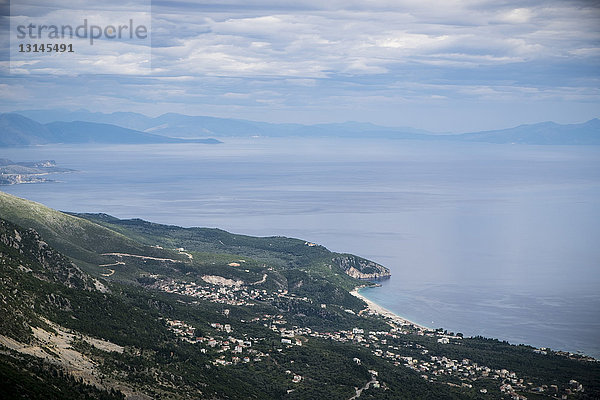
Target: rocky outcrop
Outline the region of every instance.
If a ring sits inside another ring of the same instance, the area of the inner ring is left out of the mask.
[[[17,254],[22,255],[30,263],[26,269],[39,279],[47,281],[59,282],[68,287],[89,290],[97,290],[106,291],[104,285],[89,276],[67,258],[50,247],[34,229],[23,229],[0,218],[0,254],[6,263]]]
[[[27,183],[38,183],[51,182],[51,180],[35,175],[23,174],[0,174],[0,185],[9,185]]]
[[[391,275],[389,269],[372,261],[359,257],[351,255],[342,255],[331,260],[348,275],[357,279],[370,280],[388,279]]]
[[[240,280],[235,280],[213,275],[202,275],[201,279],[210,284],[216,285],[219,286],[224,286],[231,287],[233,286],[238,287],[243,286],[244,282]]]

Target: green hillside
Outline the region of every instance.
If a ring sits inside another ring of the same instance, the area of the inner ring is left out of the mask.
[[[352,259],[356,268],[385,275],[390,274],[388,269],[356,256],[334,253],[321,246],[313,245],[303,240],[280,237],[260,238],[233,234],[217,229],[195,228],[188,229],[151,223],[139,220],[122,221],[110,216],[84,214],[80,217],[59,212],[39,204],[0,192],[0,217],[24,227],[36,229],[55,248],[68,256],[90,274],[116,281],[133,283],[147,282],[150,276],[156,275],[160,278],[177,278],[187,280],[205,275],[216,276],[246,282],[256,282],[267,276],[261,285],[272,289],[291,290],[299,295],[312,294],[324,302],[334,302],[355,308],[362,306],[362,302],[347,293],[360,282],[344,273],[343,262]]]
[[[10,195],[0,194],[0,398],[57,399],[324,399],[453,399],[557,398],[589,399],[600,398],[600,364],[589,357],[480,338],[467,338],[440,330],[434,331],[375,313],[347,290],[364,283],[343,273],[360,269],[365,273],[388,270],[357,256],[329,252],[325,247],[301,240],[278,237],[258,238],[231,234],[220,230],[159,225],[140,220],[120,220],[104,214],[68,215]]]
[[[98,272],[96,265],[108,263],[112,260],[101,255],[108,252],[137,252],[142,251],[152,254],[152,249],[146,248],[121,234],[83,219],[56,211],[37,203],[0,192],[0,217],[24,227],[36,229],[53,247],[77,261],[82,263],[82,267]]]
[[[369,365],[383,367],[382,362],[365,350],[342,344],[331,344],[326,339],[311,339],[303,346],[277,351],[281,346],[280,334],[262,324],[248,322],[256,316],[274,315],[285,311],[265,302],[259,302],[252,308],[228,305],[229,313],[225,316],[221,305],[207,301],[198,301],[178,295],[104,282],[97,287],[83,284],[74,287],[65,277],[72,276],[73,265],[47,245],[35,231],[23,229],[6,221],[0,221],[0,250],[1,256],[0,297],[0,342],[3,354],[0,358],[0,393],[12,394],[27,381],[28,376],[36,376],[36,384],[23,391],[30,398],[47,398],[46,386],[56,390],[56,398],[119,398],[121,393],[163,398],[196,398],[280,398],[292,387],[299,391],[291,398],[312,398],[324,396],[344,398],[353,393],[352,385],[369,381]],[[195,333],[224,344],[232,336],[252,343],[246,350],[256,361],[221,369],[214,361],[220,359],[220,352],[206,345],[200,346],[170,328],[169,321],[185,321],[186,326],[195,327]],[[295,386],[287,372],[294,360],[302,361],[298,368],[309,383]],[[347,325],[383,328],[383,324],[349,315],[336,321],[353,320]],[[426,393],[435,393],[416,377],[408,375],[405,380]],[[371,358],[373,364],[358,366],[351,362],[352,356],[360,356],[366,362]],[[232,326],[230,334],[210,325],[215,322]],[[84,273],[78,272],[81,282],[95,280]],[[407,371],[399,370],[399,376],[407,375]],[[209,349],[206,353],[200,352],[199,347]]]

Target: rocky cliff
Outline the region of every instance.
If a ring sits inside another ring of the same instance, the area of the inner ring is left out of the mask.
[[[360,257],[346,254],[335,258],[332,261],[337,265],[348,275],[354,278],[367,280],[388,279],[391,275],[389,269],[372,261],[367,260]]]

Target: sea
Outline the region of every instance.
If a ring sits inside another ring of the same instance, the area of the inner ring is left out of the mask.
[[[477,335],[536,346],[583,353],[600,359],[600,146],[546,146],[369,139],[256,137],[252,138],[225,138],[222,144],[100,145],[79,146],[61,145],[0,149],[0,157],[20,161],[55,160],[59,167],[73,168],[76,172],[48,176],[56,182],[2,186],[0,190],[42,203],[56,209],[77,212],[104,212],[120,218],[142,218],[153,222],[186,226],[218,227],[236,233],[263,236],[282,235],[317,242],[334,251],[354,253],[383,264],[391,270],[392,278],[380,282],[380,287],[363,289],[361,293],[380,305],[408,319],[431,328],[440,327],[469,336]]]

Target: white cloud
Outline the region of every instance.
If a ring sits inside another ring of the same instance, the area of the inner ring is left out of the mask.
[[[503,12],[502,11],[498,17],[498,21],[499,21],[511,24],[523,24],[529,22],[533,14],[532,10],[525,8],[518,8],[507,11]]]
[[[310,1],[300,2],[287,13],[281,13],[282,7],[275,2],[262,1],[258,4],[267,8],[262,12],[241,10],[224,15],[221,11],[200,13],[196,17],[201,19],[202,33],[184,38],[158,58],[161,68],[163,63],[173,72],[189,70],[199,74],[254,77],[263,76],[320,78],[333,77],[337,74],[387,74],[396,65],[411,63],[454,67],[526,62],[559,56],[565,54],[591,55],[590,50],[578,51],[579,47],[590,49],[590,41],[599,38],[598,31],[589,29],[591,17],[572,7],[550,5],[527,8],[506,6],[484,1],[457,2],[443,2],[383,1],[331,3],[326,7]],[[335,5],[339,5],[341,9],[332,11]]]
[[[254,112],[259,120],[270,107],[288,112],[329,114],[328,109],[346,110],[349,120],[358,109],[380,116],[382,111],[409,104],[446,104],[449,108],[458,101],[480,101],[493,109],[494,102],[506,102],[581,101],[600,104],[598,61],[600,54],[600,12],[588,2],[493,0],[334,0],[330,1],[300,0],[291,4],[273,0],[256,0],[251,3],[239,0],[206,0],[201,3],[161,2],[153,7],[152,26],[152,75],[143,77],[135,68],[137,49],[114,44],[105,58],[87,62],[93,71],[100,73],[131,73],[131,77],[113,81],[87,74],[83,77],[40,85],[40,99],[49,97],[63,88],[73,96],[73,103],[92,94],[115,107],[130,103],[159,111],[195,107],[201,112],[239,112],[247,117]],[[68,60],[58,60],[38,66],[46,70],[67,68]],[[13,79],[25,88],[32,88],[41,81],[31,75],[26,82]],[[124,1],[118,6],[124,8],[133,2]],[[88,49],[80,55],[92,59]]]

